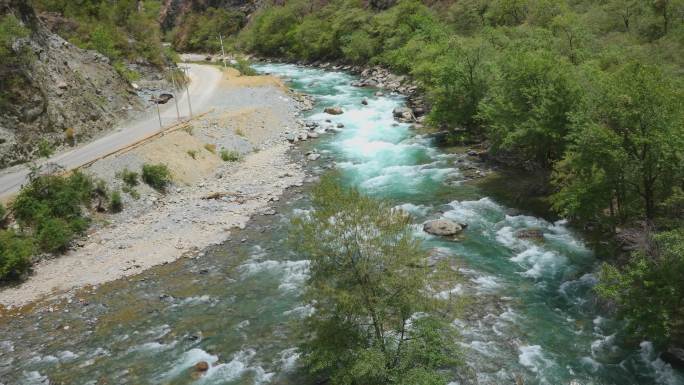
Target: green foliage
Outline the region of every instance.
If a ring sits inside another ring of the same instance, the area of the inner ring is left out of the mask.
[[[565,145],[565,138],[570,130],[570,114],[574,112],[580,96],[579,89],[572,76],[573,67],[546,51],[532,51],[528,52],[508,52],[499,64],[498,76],[489,95],[480,105],[480,116],[487,124],[494,151],[502,150],[514,152],[529,160],[535,161],[544,167],[548,167],[562,156]]]
[[[0,281],[10,280],[19,278],[27,272],[31,265],[30,258],[34,251],[34,245],[30,238],[20,236],[11,230],[0,230]]]
[[[52,252],[64,251],[75,235],[81,234],[87,229],[89,221],[83,216],[83,207],[89,207],[96,188],[90,178],[79,172],[76,172],[67,177],[51,175],[32,176],[29,184],[22,189],[12,205],[13,214],[20,226],[31,230],[35,237],[37,245],[41,251]]]
[[[157,21],[160,3],[155,1],[144,1],[142,8],[138,8],[139,2],[135,0],[123,0],[114,2],[103,0],[91,0],[83,2],[77,2],[69,0],[37,0],[32,3],[38,11],[59,13],[73,22],[58,25],[58,33],[71,42],[82,48],[95,50],[108,57],[114,63],[125,60],[129,61],[144,60],[158,67],[164,66],[165,54],[161,47],[161,32]],[[120,71],[123,77],[129,78],[130,74]]]
[[[5,207],[0,201],[0,222],[1,224],[4,220],[7,214],[7,212]]]
[[[38,143],[38,148],[37,152],[40,157],[49,158],[54,152],[54,147],[47,139],[43,138]]]
[[[306,297],[316,308],[305,322],[304,329],[308,337],[302,345],[303,363],[313,375],[337,384],[419,384],[447,383],[446,371],[454,369],[458,364],[455,330],[450,324],[447,307],[428,293],[428,283],[432,287],[439,286],[439,281],[426,264],[426,251],[412,234],[410,217],[385,202],[367,197],[354,190],[340,188],[333,176],[326,176],[313,192],[313,211],[307,216],[294,219],[291,240],[302,257],[310,260],[310,276],[307,283]]]
[[[113,63],[114,70],[115,69],[119,75],[125,79],[130,83],[132,83],[140,79],[141,75],[137,71],[129,69],[122,61],[117,61]]]
[[[171,32],[173,45],[176,50],[183,52],[221,52],[221,48],[219,36],[222,35],[224,42],[224,46],[228,46],[228,38],[241,30],[244,26],[246,22],[246,16],[243,12],[221,8],[208,8],[205,12],[190,14],[185,21],[178,27]]]
[[[142,167],[142,180],[147,184],[153,188],[159,191],[164,192],[166,188],[171,182],[171,174],[167,166],[163,164],[144,164]]]
[[[134,187],[138,185],[139,181],[138,179],[139,175],[137,172],[132,171],[125,167],[122,171],[116,174],[116,177],[122,180],[126,186],[130,187]]]
[[[222,149],[220,152],[220,156],[223,161],[227,161],[234,162],[240,160],[240,156],[239,152],[232,150]]]
[[[110,211],[114,213],[118,213],[122,211],[123,209],[123,204],[121,194],[119,191],[113,191],[110,197],[109,207]]]
[[[654,219],[658,209],[656,202],[666,200],[673,193],[672,186],[684,176],[684,155],[681,151],[684,146],[684,118],[681,87],[657,67],[633,63],[629,63],[618,71],[599,80],[598,88],[577,116],[576,129],[571,136],[572,142],[564,161],[557,167],[556,184],[561,188],[555,198],[556,206],[567,215],[587,219],[592,214],[602,216],[599,207],[611,207],[610,217],[622,218],[638,216]]]
[[[231,64],[231,66],[239,71],[241,75],[248,76],[253,76],[257,75],[257,71],[252,68],[250,62],[247,60],[242,58],[238,58],[236,59],[235,60],[235,64]]]
[[[620,317],[626,320],[630,331],[639,338],[645,338],[662,343],[673,337],[684,337],[684,325],[681,321],[684,317],[684,305],[681,300],[684,296],[684,282],[681,278],[684,273],[684,231],[680,230],[667,232],[656,235],[650,252],[646,253],[641,252],[633,254],[629,263],[622,270],[607,264],[603,266],[597,291],[602,296],[617,303]]]

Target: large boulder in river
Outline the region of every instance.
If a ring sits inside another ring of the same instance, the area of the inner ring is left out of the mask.
[[[340,115],[344,112],[341,107],[326,107],[324,110],[325,113],[333,115]]]
[[[394,108],[393,113],[394,118],[401,120],[409,121],[409,120],[413,119],[413,114],[411,109],[407,107],[398,107]]]
[[[429,221],[424,223],[422,230],[430,234],[442,236],[451,236],[456,235],[462,232],[464,228],[462,225],[447,219],[440,219]]]

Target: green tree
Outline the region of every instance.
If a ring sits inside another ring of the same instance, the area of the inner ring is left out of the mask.
[[[475,38],[452,39],[446,48],[444,53],[439,55],[436,62],[421,63],[414,71],[414,75],[427,85],[433,104],[430,117],[433,121],[439,124],[455,125],[473,130],[479,126],[477,115],[479,104],[486,94],[489,86],[488,79],[491,73],[488,64],[488,47],[483,40]]]
[[[425,251],[414,237],[410,226],[411,220],[405,213],[395,210],[387,203],[364,196],[357,191],[342,189],[329,175],[313,191],[313,211],[308,216],[295,219],[291,239],[302,256],[310,260],[310,277],[307,283],[306,297],[315,305],[315,312],[306,320],[307,340],[302,346],[304,364],[314,376],[327,379],[336,384],[430,384],[446,382],[446,370],[453,369],[457,362],[454,330],[447,318],[435,315],[436,301],[427,294],[428,285],[437,286],[437,279],[431,280]]]
[[[559,184],[558,205],[570,213],[586,209],[586,204],[612,206],[614,201],[620,211],[630,216],[631,212],[651,220],[656,217],[657,202],[666,199],[672,192],[672,186],[684,168],[684,119],[682,111],[682,92],[680,87],[658,67],[631,62],[615,73],[600,80],[599,91],[594,93],[578,117],[576,132],[573,136],[573,144],[566,156],[567,168],[559,168]],[[580,185],[587,184],[592,175],[605,175],[601,198],[586,199],[587,189]],[[586,203],[567,204],[573,200]],[[636,205],[631,211],[627,204]]]
[[[629,331],[639,338],[645,338],[662,343],[674,338],[681,339],[684,335],[684,275],[684,233],[681,229],[656,235],[650,248],[647,252],[634,253],[629,263],[622,269],[607,264],[603,266],[597,291],[602,296],[615,302],[618,306],[619,316],[627,321]]]
[[[581,94],[573,76],[574,70],[569,64],[545,50],[531,50],[533,51],[514,52],[508,51],[502,56],[498,66],[499,70],[488,97],[481,102],[479,115],[489,127],[489,136],[492,141],[494,151],[506,151],[517,155],[522,159],[535,161],[544,168],[548,168],[562,156],[566,143],[565,138],[570,129],[570,115],[576,107]]]

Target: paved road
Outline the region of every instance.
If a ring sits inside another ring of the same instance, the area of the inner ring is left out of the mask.
[[[153,106],[142,118],[122,124],[109,134],[93,141],[62,153],[57,154],[46,160],[42,160],[38,164],[54,163],[66,169],[73,169],[105,155],[125,147],[162,130],[155,108]],[[222,75],[220,70],[213,66],[188,64],[191,82],[189,87],[193,114],[201,113],[210,109],[212,100],[215,94]],[[17,192],[25,182],[29,171],[25,165],[6,170],[0,174],[0,198],[5,198]],[[177,122],[177,114],[174,100],[172,99],[165,105],[160,105],[162,121],[165,128]],[[181,118],[187,118],[189,110],[186,92],[179,93],[178,102]]]

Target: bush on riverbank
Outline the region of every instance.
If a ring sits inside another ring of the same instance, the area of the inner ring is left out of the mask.
[[[76,172],[67,177],[52,175],[46,175],[32,176],[28,185],[23,188],[12,204],[12,212],[19,225],[28,231],[33,236],[40,251],[53,253],[64,251],[70,242],[76,235],[81,234],[88,228],[89,221],[84,215],[83,208],[89,208],[95,191],[95,186],[91,178],[79,172]]]
[[[619,306],[619,311],[628,324],[630,331],[638,337],[665,344],[670,339],[684,343],[684,308],[681,303],[684,295],[684,230],[681,229],[663,233],[655,236],[648,251],[635,252],[624,269],[605,264],[601,273],[601,282],[597,291],[604,297],[615,301]]]
[[[413,234],[410,217],[392,208],[391,204],[367,197],[354,190],[344,190],[332,176],[326,176],[313,192],[313,209],[308,216],[295,218],[291,240],[302,257],[311,261],[305,296],[315,309],[305,322],[304,333],[308,336],[301,347],[303,364],[317,380],[340,384],[432,384],[448,382],[448,373],[459,365],[456,331],[450,322],[453,318],[448,302],[435,299],[429,292],[440,285],[440,278],[427,263],[427,254]]]
[[[163,164],[144,164],[142,167],[142,180],[151,187],[163,193],[171,181],[171,174],[167,166]]]
[[[34,251],[34,244],[30,237],[21,236],[10,230],[0,230],[0,281],[10,280],[19,278],[27,272],[31,265],[30,258]]]

